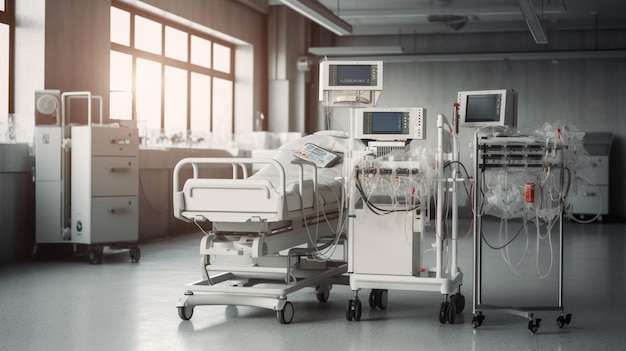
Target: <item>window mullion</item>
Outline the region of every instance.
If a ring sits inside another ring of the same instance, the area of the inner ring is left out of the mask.
[[[165,84],[178,84],[171,80],[166,81],[166,72],[170,71],[170,67],[180,69],[186,72],[186,113],[180,113],[178,117],[172,116],[168,118],[177,118],[179,127],[182,127],[180,119],[185,118],[185,123],[187,130],[191,130],[194,116],[192,109],[193,97],[192,89],[209,90],[208,99],[203,102],[207,105],[202,110],[208,108],[208,116],[204,117],[206,112],[202,112],[201,118],[209,118],[208,128],[211,133],[215,127],[214,118],[215,94],[214,90],[216,85],[213,79],[217,78],[231,82],[231,92],[232,106],[229,112],[220,118],[230,118],[231,128],[231,134],[235,129],[235,99],[234,70],[235,48],[232,44],[211,36],[192,28],[188,28],[181,24],[161,17],[153,13],[148,12],[117,0],[112,0],[112,6],[119,8],[130,13],[130,35],[129,46],[111,42],[111,49],[132,56],[132,90],[135,97],[137,97],[137,90],[141,85],[139,79],[144,79],[138,76],[138,59],[150,61],[160,65],[160,126],[162,130],[173,121],[167,122],[166,102],[168,91]],[[215,57],[215,50],[211,49],[210,60],[211,68],[192,63],[192,35],[210,41],[212,46],[216,43],[230,48],[230,69],[228,73],[214,69]],[[161,28],[161,44],[160,53],[141,50],[136,47],[137,41],[135,36],[136,24],[136,16],[144,17],[160,24]],[[166,45],[167,41],[166,32],[167,26],[187,33],[187,60],[180,60],[166,55]],[[192,84],[192,77],[196,74],[210,78],[204,83],[196,85]],[[218,120],[218,127],[225,132],[225,125]],[[138,105],[134,98],[132,103],[134,112]],[[135,120],[138,115],[132,115]],[[206,130],[206,124],[201,128]],[[173,99],[170,95],[169,100]]]

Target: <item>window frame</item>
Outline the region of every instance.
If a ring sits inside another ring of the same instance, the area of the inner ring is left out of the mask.
[[[8,113],[14,113],[14,89],[15,67],[15,4],[14,0],[1,0],[4,4],[4,11],[0,11],[0,22],[9,26],[9,40],[8,73]]]
[[[139,58],[156,62],[161,65],[161,109],[160,123],[162,130],[165,126],[165,100],[164,77],[165,67],[168,66],[182,69],[187,72],[187,95],[186,124],[188,130],[191,126],[191,73],[197,73],[209,76],[211,80],[211,88],[209,113],[210,123],[208,132],[212,132],[214,117],[212,113],[214,104],[213,99],[213,77],[232,81],[232,90],[230,94],[232,98],[231,119],[231,134],[234,134],[235,126],[235,57],[236,45],[153,13],[119,1],[113,0],[110,6],[126,11],[130,13],[129,44],[128,46],[110,41],[110,50],[130,55],[132,59],[132,88],[133,96],[136,95],[137,84],[136,80],[137,60]],[[216,43],[230,48],[230,72],[226,73],[213,68],[213,50],[211,50],[211,68],[205,67],[191,63],[191,39],[192,35],[211,41],[212,46]],[[135,48],[135,16],[140,16],[161,24],[161,54],[155,54]],[[182,61],[166,56],[166,27],[170,27],[187,33],[187,61]],[[136,100],[132,99],[132,111],[136,111]],[[133,115],[133,119],[137,117]]]

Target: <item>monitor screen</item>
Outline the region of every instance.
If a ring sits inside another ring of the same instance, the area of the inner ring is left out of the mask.
[[[368,65],[336,65],[336,74],[335,78],[337,85],[348,86],[353,85],[360,86],[358,85],[368,86],[372,85],[372,66]]]
[[[327,90],[339,90],[343,91],[358,90],[382,90],[382,61],[324,61],[320,63],[320,81],[322,89]]]
[[[334,79],[334,85],[341,86],[372,86],[372,65],[334,65],[335,74],[331,75],[331,79]]]
[[[496,122],[500,120],[502,94],[481,94],[479,95],[471,95],[467,97],[467,105],[465,122]]]
[[[403,141],[415,139],[424,139],[425,116],[426,112],[424,108],[379,108],[373,107],[371,108],[363,108],[355,110],[355,134],[356,138],[361,139],[384,141]]]
[[[511,89],[463,91],[458,93],[459,119],[459,126],[468,127],[494,127],[515,126],[517,121],[517,95],[515,91]]]
[[[371,117],[370,132],[377,134],[404,134],[408,133],[408,130],[403,130],[403,112],[372,112]]]

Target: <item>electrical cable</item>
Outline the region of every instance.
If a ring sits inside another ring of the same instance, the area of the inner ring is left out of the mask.
[[[372,203],[367,195],[366,195],[360,180],[361,169],[356,169],[355,185],[360,194],[361,198],[368,208],[374,213],[378,215],[383,215],[395,212],[410,212],[416,210],[420,207],[419,203],[412,207],[404,209],[394,209],[392,206],[392,209],[383,209],[379,207]]]

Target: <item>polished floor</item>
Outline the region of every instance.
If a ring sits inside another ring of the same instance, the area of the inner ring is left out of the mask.
[[[358,322],[345,320],[345,307],[352,294],[348,286],[333,286],[328,303],[318,303],[312,290],[305,289],[288,296],[295,308],[294,321],[288,325],[279,324],[273,311],[251,307],[215,306],[197,306],[191,321],[181,321],[175,307],[185,284],[198,279],[200,275],[198,248],[200,236],[193,234],[141,244],[142,256],[139,263],[131,263],[127,252],[113,252],[104,256],[102,265],[90,265],[84,255],[41,255],[35,261],[0,266],[0,350],[385,350],[624,350],[626,343],[626,224],[581,224],[566,222],[564,253],[564,304],[566,312],[573,315],[571,323],[560,329],[556,324],[557,312],[537,313],[542,322],[536,334],[529,333],[526,318],[498,311],[485,311],[486,320],[479,328],[472,328],[472,239],[461,241],[459,264],[465,275],[462,291],[466,297],[466,310],[457,317],[455,324],[442,324],[437,320],[442,297],[439,293],[390,290],[387,310],[372,310],[364,303],[362,319]],[[529,236],[527,254],[522,258],[526,240],[522,234],[507,251],[484,250],[483,303],[494,303],[498,305],[558,304],[557,279],[558,255],[551,256],[550,243]],[[484,234],[494,243],[501,238]],[[364,290],[359,297],[366,300],[368,292]],[[537,278],[550,272],[546,278]],[[505,261],[506,257],[515,271]]]

